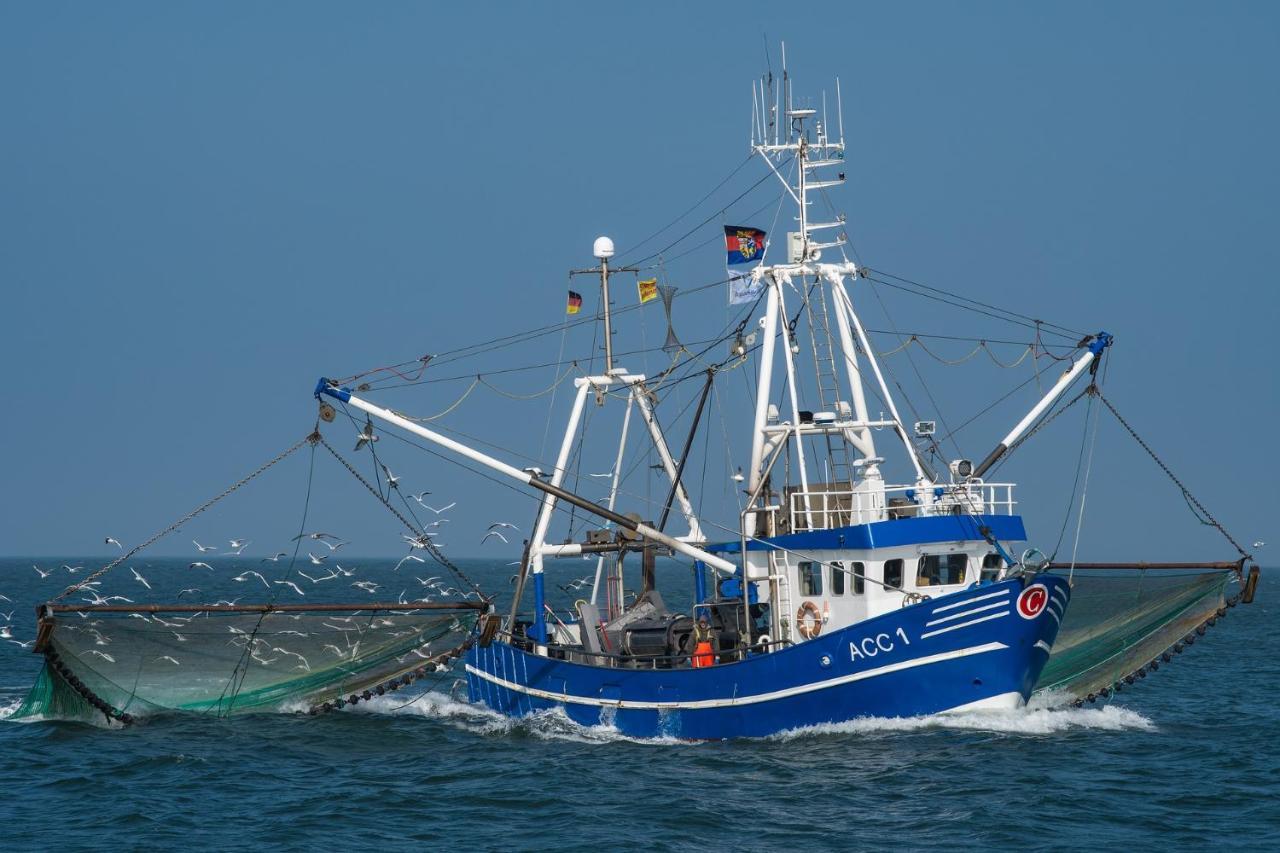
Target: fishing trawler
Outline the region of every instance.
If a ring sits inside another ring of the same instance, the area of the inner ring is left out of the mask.
[[[709,365],[688,438],[678,453],[668,443],[653,400],[671,370],[653,378],[620,365],[614,353],[610,276],[637,270],[615,265],[612,239],[595,240],[596,266],[576,273],[599,277],[603,366],[574,379],[575,394],[553,465],[522,467],[369,398],[370,383],[321,379],[314,388],[322,424],[342,413],[364,423],[355,449],[372,451],[377,429],[388,426],[541,495],[507,609],[476,588],[477,601],[454,604],[395,602],[312,605],[44,605],[37,649],[48,661],[29,708],[47,713],[83,704],[126,724],[141,710],[254,711],[284,703],[316,713],[353,706],[458,663],[470,700],[512,717],[555,711],[584,726],[609,725],[630,736],[705,739],[752,737],[866,717],[899,717],[1024,706],[1035,690],[1056,689],[1078,703],[1106,698],[1172,658],[1238,601],[1251,601],[1259,573],[1233,538],[1241,559],[1217,563],[1088,564],[1047,558],[1029,543],[1012,482],[990,478],[995,468],[1044,424],[1080,400],[1102,401],[1097,374],[1113,340],[1107,332],[1081,335],[1056,358],[1066,369],[981,461],[944,456],[932,420],[906,421],[857,305],[869,269],[847,259],[844,215],[813,221],[814,200],[845,182],[846,152],[838,81],[833,122],[823,109],[794,105],[787,72],[754,83],[751,150],[780,183],[796,222],[780,249],[757,227],[725,227],[729,301],[747,312],[724,341],[734,366],[754,365],[753,410],[729,421],[747,433],[750,451],[736,475],[744,497],[732,528],[701,517],[686,472],[700,418],[722,363]],[[146,614],[177,612],[213,618],[235,641],[198,681],[154,663],[171,622],[148,627]],[[569,476],[571,457],[584,439],[584,412],[591,403],[625,407],[607,500],[589,499]],[[636,412],[668,495],[651,518],[627,510],[620,481]],[[115,653],[135,647],[139,673],[125,690],[68,616],[143,615],[114,621]],[[303,442],[322,446],[406,525],[409,544],[456,572],[424,527],[390,504],[394,481],[371,484],[323,438],[320,425]],[[548,603],[547,572],[569,557],[595,561],[590,591],[559,612]],[[274,651],[303,658],[306,673],[256,653],[279,616],[306,620],[309,647]],[[660,589],[657,566],[667,556],[689,563],[693,600],[677,606]],[[552,516],[565,505],[599,520],[579,541],[551,542]],[[667,351],[685,351],[669,328]],[[672,291],[661,289],[670,320]],[[683,532],[667,531],[677,515]]]
[[[1113,338],[1104,331],[1080,339],[1069,368],[981,462],[952,458],[942,471],[931,469],[916,445],[932,441],[933,423],[904,423],[854,302],[861,269],[843,256],[843,216],[821,223],[809,219],[814,192],[843,184],[846,148],[839,114],[833,127],[816,109],[793,107],[788,80],[775,91],[764,80],[755,91],[752,151],[769,165],[794,204],[796,230],[786,236],[787,257],[768,263],[763,231],[726,227],[728,260],[750,262],[750,274],[731,276],[735,297],[759,305],[758,330],[735,344],[758,358],[744,507],[735,539],[710,542],[682,478],[688,450],[677,459],[655,419],[647,377],[614,363],[609,292],[613,242],[602,236],[593,245],[600,285],[605,369],[576,380],[576,396],[550,476],[521,470],[322,379],[316,393],[434,443],[539,491],[545,495],[521,564],[513,610],[500,620],[495,616],[464,658],[470,700],[515,717],[557,708],[584,726],[608,723],[628,735],[715,738],[751,736],[869,716],[911,716],[977,709],[1010,709],[1025,705],[1052,655],[1073,587],[1030,550],[1011,484],[984,477],[1081,376],[1094,376]],[[624,425],[608,505],[597,505],[564,487],[569,456],[580,436],[583,409],[592,395],[639,410],[671,492],[657,525],[617,511],[617,480],[627,439]],[[554,559],[598,555],[592,591],[563,620],[546,604],[546,566]],[[695,595],[688,609],[672,609],[656,585],[655,557],[660,551],[693,561]],[[558,501],[593,514],[608,525],[579,542],[549,543],[548,528]],[[801,383],[796,323],[789,319],[799,301],[808,315],[817,375]],[[898,453],[913,474],[907,483],[886,481],[882,453]],[[639,590],[627,597],[626,556],[638,556]],[[664,530],[673,505],[684,519],[683,536]],[[519,608],[531,583],[532,615],[522,619]],[[794,181],[783,176],[782,163],[794,163]],[[873,417],[870,395],[885,409]],[[786,407],[773,404],[783,386]]]

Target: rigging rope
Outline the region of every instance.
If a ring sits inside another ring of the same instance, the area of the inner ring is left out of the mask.
[[[319,437],[318,432],[314,431],[213,498],[209,500],[159,532],[80,581],[70,586],[50,601],[55,602],[83,588],[96,579],[104,575],[158,540],[179,528],[188,521],[208,509],[299,449],[308,442],[312,442]]]
[[[1252,559],[1252,554],[1246,552],[1238,542],[1188,489],[1146,442],[1123,417],[1107,398],[1098,392],[1098,397],[1124,428],[1179,489],[1185,500],[1194,505],[1213,527],[1217,528],[1243,558]]]
[[[325,438],[317,433],[316,440],[400,521],[414,536],[413,547],[420,547],[427,552],[440,564],[451,571],[483,599],[487,601],[488,597],[480,589],[462,570],[446,557],[440,549],[431,542],[425,531],[419,529],[401,513],[345,459],[329,444]]]

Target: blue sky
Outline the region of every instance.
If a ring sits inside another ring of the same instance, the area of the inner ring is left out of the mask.
[[[1275,382],[1277,127],[1280,15],[1271,4],[840,4],[817,13],[757,4],[131,4],[49,4],[0,8],[0,81],[6,128],[0,136],[0,265],[6,308],[0,352],[9,371],[0,549],[9,554],[100,554],[104,535],[136,543],[306,433],[316,418],[310,391],[318,375],[343,375],[562,320],[568,269],[590,265],[591,239],[607,232],[623,251],[669,223],[746,158],[751,82],[785,38],[799,96],[843,84],[849,182],[838,196],[857,258],[866,265],[1071,327],[1116,334],[1105,392],[1211,508],[1246,542],[1274,537],[1276,463],[1267,436],[1280,413]],[[1104,418],[1094,462],[1081,556],[1092,559],[1231,557],[1142,453]],[[378,448],[407,485],[455,506],[445,542],[453,554],[505,556],[516,549],[478,541],[491,519],[527,526],[533,503],[512,491],[387,439]],[[765,206],[750,224],[771,228],[770,185],[728,206],[764,173],[752,162],[708,203],[636,254],[665,247],[663,276],[686,291],[723,276],[716,230]],[[308,471],[304,454],[156,550],[184,554],[189,538],[247,538],[269,553],[296,533]],[[1058,540],[1080,446],[1081,421],[1072,412],[1008,462],[1035,543]],[[500,447],[508,459],[548,458],[568,400],[561,387],[548,429],[548,397],[515,402],[482,385],[442,423]],[[919,352],[885,358],[923,415],[963,420],[1032,372],[943,366]],[[388,404],[423,415],[441,412],[465,391],[471,374],[591,355],[587,327],[430,369],[441,380],[383,396]],[[399,552],[396,523],[328,459],[317,459],[310,526],[337,528],[365,555]],[[728,471],[747,460],[745,377],[729,374],[708,421],[705,468],[695,471],[704,509],[723,524],[737,517]],[[1028,330],[886,290],[854,292],[869,326],[1024,341]],[[715,287],[676,302],[676,329],[687,342],[715,336],[731,317]],[[964,454],[981,459],[1032,399],[1026,394],[962,432]],[[666,330],[656,303],[620,321],[618,350],[659,345]],[[552,367],[491,376],[491,386],[521,394],[548,387],[561,371]],[[665,403],[677,438],[695,388],[687,382]],[[607,471],[613,454],[607,439],[583,451],[583,471]],[[627,486],[635,504],[663,491],[641,471]],[[622,359],[652,374],[666,365],[659,352]],[[354,429],[333,425],[334,446],[350,452]],[[940,341],[935,354],[955,360],[970,346]],[[608,409],[593,420],[603,436],[618,425]],[[633,283],[620,281],[617,306],[634,303]],[[588,312],[596,309],[597,291],[583,283]]]

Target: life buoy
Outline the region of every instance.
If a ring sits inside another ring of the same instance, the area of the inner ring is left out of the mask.
[[[796,615],[797,628],[801,636],[805,639],[811,639],[818,636],[821,632],[823,623],[822,613],[813,602],[805,601],[799,608]]]

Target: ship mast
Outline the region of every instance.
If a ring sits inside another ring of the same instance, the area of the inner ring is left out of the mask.
[[[889,427],[899,436],[918,483],[933,483],[902,420],[844,282],[859,275],[858,267],[845,257],[844,215],[816,223],[809,213],[813,193],[844,184],[845,143],[839,81],[836,85],[836,132],[834,136],[826,119],[825,94],[822,111],[793,103],[784,45],[782,81],[777,93],[771,78],[762,78],[753,88],[752,150],[769,166],[794,204],[797,229],[786,236],[786,262],[760,266],[752,272],[767,290],[751,457],[748,491],[755,492],[765,474],[765,461],[780,442],[795,438],[797,469],[810,527],[814,522],[808,505],[810,484],[804,453],[804,438],[821,434],[853,451],[860,457],[852,465],[868,486],[883,487],[872,429]],[[802,286],[806,280],[819,285],[823,323],[834,313],[835,333],[826,325],[827,343],[822,356],[817,353],[819,328],[812,328],[815,360],[819,365],[819,403],[831,404],[835,410],[823,424],[812,423],[811,412],[800,407],[793,354],[799,349],[787,315],[787,291]],[[790,422],[779,424],[776,409],[770,406],[775,342],[780,335],[789,388]],[[873,420],[867,405],[863,369],[869,366],[877,395],[888,412]],[[839,250],[840,260],[834,263],[821,261],[824,250]],[[822,367],[827,368],[828,393],[836,394],[838,399],[824,400]],[[847,384],[848,400],[839,399],[839,384]],[[818,234],[834,230],[834,236],[824,240]],[[794,181],[783,174],[790,164]]]

